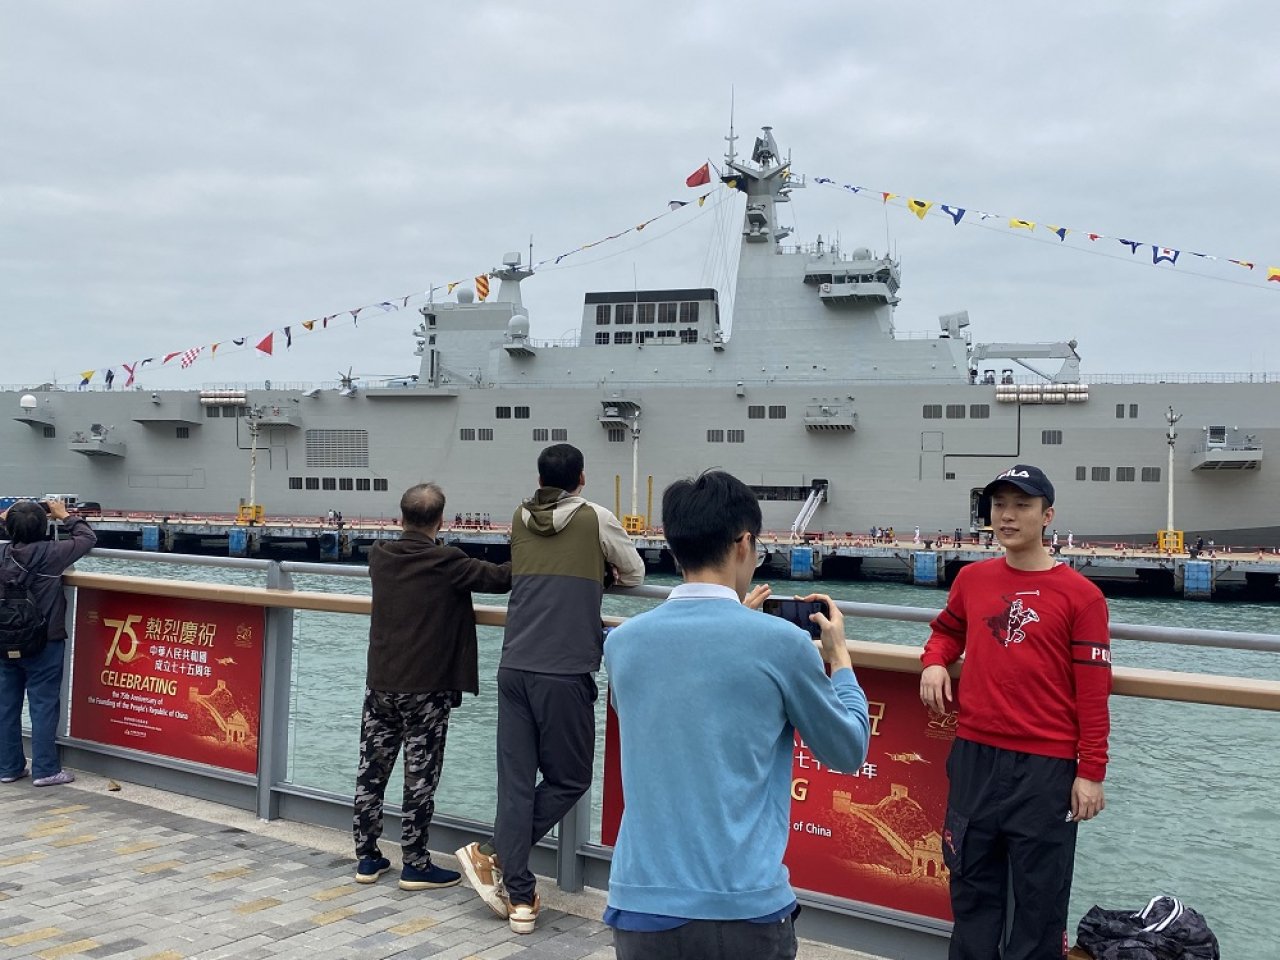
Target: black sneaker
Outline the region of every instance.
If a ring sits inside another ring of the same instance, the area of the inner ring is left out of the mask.
[[[363,858],[359,860],[355,877],[356,883],[369,884],[376,882],[382,874],[391,869],[391,862],[385,856],[375,858]]]
[[[411,891],[451,887],[459,884],[461,880],[461,874],[455,871],[447,870],[431,864],[425,870],[408,865],[403,866],[399,883],[400,889]]]

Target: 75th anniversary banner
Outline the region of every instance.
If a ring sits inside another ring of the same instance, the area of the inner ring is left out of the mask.
[[[75,644],[72,672],[70,733],[71,737],[256,774],[265,612],[259,607],[81,589],[77,598]]]

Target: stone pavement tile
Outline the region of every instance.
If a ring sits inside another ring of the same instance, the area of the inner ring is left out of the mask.
[[[104,941],[102,945],[91,950],[85,951],[85,956],[99,958],[115,956],[146,945],[144,941],[135,937],[131,937],[107,943],[100,932],[95,932],[98,939]]]
[[[96,941],[87,938],[70,942],[53,945],[36,952],[32,955],[40,960],[58,960],[63,957],[83,954],[99,945]]]

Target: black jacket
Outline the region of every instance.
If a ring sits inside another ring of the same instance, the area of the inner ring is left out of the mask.
[[[66,602],[61,580],[62,573],[96,545],[96,535],[86,520],[73,516],[64,521],[64,529],[71,539],[21,544],[10,544],[2,550],[6,574],[29,587],[48,625],[49,641],[65,640],[68,636],[66,626]],[[28,574],[14,568],[15,562],[27,570]]]
[[[478,693],[478,658],[476,629],[471,592],[505,593],[511,590],[511,563],[499,565],[469,557],[462,550],[407,530],[400,540],[376,543],[368,554],[373,593],[366,683],[370,689],[388,692],[419,693],[450,691]]]

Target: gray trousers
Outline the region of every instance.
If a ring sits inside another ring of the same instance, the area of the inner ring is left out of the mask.
[[[590,674],[560,675],[498,669],[497,778],[497,807],[494,844],[508,898],[513,903],[533,903],[536,880],[528,866],[531,847],[545,836],[590,788],[594,756],[596,683]]]
[[[653,932],[637,932],[614,929],[615,952],[618,960],[795,960],[798,948],[792,917],[766,924],[747,921],[691,921],[672,930]]]

